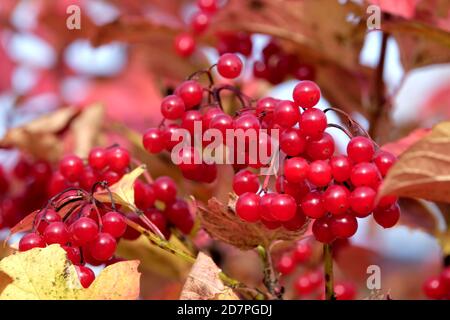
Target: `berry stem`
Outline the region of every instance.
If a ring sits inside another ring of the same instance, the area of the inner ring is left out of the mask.
[[[324,253],[324,266],[325,288],[325,299],[328,300],[334,300],[336,299],[334,291],[334,285],[333,268],[332,245],[330,244],[324,244],[323,250],[324,249],[323,255]]]
[[[263,282],[266,287],[271,295],[276,299],[281,300],[283,299],[283,289],[279,282],[278,275],[274,268],[271,255],[269,249],[260,245],[257,248],[258,253],[262,261],[264,268],[263,272],[264,276]]]
[[[348,130],[341,126],[337,124],[332,123],[328,123],[327,126],[328,127],[336,128],[342,131],[343,132],[351,139],[353,138],[353,136]]]

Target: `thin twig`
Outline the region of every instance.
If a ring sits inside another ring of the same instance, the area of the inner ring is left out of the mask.
[[[324,248],[324,265],[325,287],[325,296],[326,300],[335,300],[334,286],[333,267],[332,246],[331,244],[324,244],[323,248]]]
[[[257,249],[259,255],[263,263],[264,268],[263,272],[264,276],[263,282],[266,287],[271,295],[277,299],[282,300],[283,298],[283,289],[279,282],[278,275],[274,268],[271,255],[269,249],[262,246],[258,246]]]

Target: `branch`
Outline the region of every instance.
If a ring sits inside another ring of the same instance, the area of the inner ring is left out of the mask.
[[[325,299],[328,300],[336,300],[334,289],[333,265],[332,249],[332,245],[330,244],[324,244],[324,264],[325,286]]]
[[[270,250],[262,246],[258,246],[257,249],[259,255],[263,263],[264,267],[264,277],[263,282],[266,287],[271,295],[275,297],[276,299],[281,300],[283,299],[283,289],[279,282],[278,276],[273,266],[272,258],[270,254]]]

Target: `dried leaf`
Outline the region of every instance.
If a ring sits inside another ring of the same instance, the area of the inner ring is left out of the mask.
[[[216,265],[210,257],[201,252],[200,252],[185,283],[179,300],[239,300],[239,299],[232,289],[224,285],[219,276],[221,270]]]
[[[414,199],[402,198],[399,202],[402,212],[400,222],[401,224],[413,229],[419,229],[428,233],[434,236],[438,229],[439,224],[437,219],[434,215],[428,208],[423,200],[418,199]]]
[[[443,232],[439,234],[438,234],[437,238],[442,249],[443,254],[446,255],[450,255],[450,229],[449,231]]]
[[[389,194],[394,194],[400,196],[418,198],[434,201],[450,202],[450,122],[442,122],[434,127],[430,133],[415,143],[406,151],[401,156],[394,166],[393,166],[384,180],[379,193],[379,197]]]
[[[209,199],[207,208],[198,204],[198,211],[203,228],[214,238],[235,246],[243,250],[250,250],[260,245],[268,247],[273,242],[277,240],[285,240],[290,241],[298,239],[306,232],[308,223],[298,231],[288,231],[283,228],[272,230],[267,229],[262,223],[250,223],[243,221],[233,211],[235,196],[230,195],[231,199],[230,203],[227,207],[215,198]]]
[[[140,275],[137,271],[138,261],[128,261],[116,263],[105,268],[95,280],[89,288],[85,289],[81,286],[74,266],[67,260],[66,253],[59,245],[52,245],[45,248],[37,248],[24,252],[18,252],[0,261],[0,272],[7,274],[13,281],[7,285],[0,294],[0,299],[38,300],[71,299],[85,300],[116,299],[137,299],[139,295],[139,281]]]
[[[413,131],[405,137],[395,141],[385,144],[381,147],[382,149],[391,153],[397,156],[401,155],[404,151],[406,151],[409,147],[420,139],[427,135],[430,131],[430,129],[422,128],[420,128]]]

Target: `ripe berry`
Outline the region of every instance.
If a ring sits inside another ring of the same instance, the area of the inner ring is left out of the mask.
[[[331,158],[334,152],[335,148],[334,140],[332,136],[324,131],[321,138],[316,140],[309,140],[307,144],[306,151],[306,155],[313,160],[325,160]],[[308,109],[311,110],[313,109]]]
[[[306,80],[304,81],[300,81],[296,86],[293,91],[293,98],[296,105],[305,109],[313,107],[319,102],[321,94],[319,86],[312,81]]]
[[[254,115],[250,113],[245,113],[235,118],[234,123],[234,129],[236,130],[241,129],[245,131],[252,129],[256,131],[260,129],[260,123],[257,117]]]
[[[222,115],[218,115],[213,119],[211,120],[210,124],[210,128],[212,129],[216,129],[220,131],[223,137],[226,137],[226,130],[230,130],[233,129],[234,124],[233,119],[230,115],[226,114],[220,114]]]
[[[258,221],[260,217],[259,210],[259,203],[260,199],[259,196],[254,193],[247,192],[241,195],[238,199],[236,203],[236,214],[243,220],[249,222],[254,222]]]
[[[354,300],[356,296],[356,290],[355,286],[351,283],[346,282],[342,282],[340,283],[336,283],[334,287],[334,292],[337,300]]]
[[[312,227],[312,231],[317,241],[324,243],[331,243],[335,238],[331,228],[331,220],[330,218],[325,216],[319,219],[315,220]]]
[[[156,179],[153,186],[154,188],[156,199],[157,199],[167,204],[174,202],[176,198],[177,191],[177,187],[175,183],[171,178],[164,176],[163,176]]]
[[[267,64],[263,61],[255,61],[253,65],[253,73],[254,77],[262,79],[267,79],[269,76],[269,72]]]
[[[194,14],[191,19],[191,27],[195,33],[199,34],[202,33],[208,28],[210,21],[209,15],[204,12],[200,11]]]
[[[312,108],[304,111],[301,115],[299,123],[300,129],[303,135],[316,139],[321,138],[327,126],[327,119],[325,113],[321,110],[316,108]]]
[[[79,278],[80,283],[83,287],[84,288],[88,288],[95,279],[95,275],[93,271],[89,268],[84,266],[77,266],[75,267]]]
[[[113,255],[116,249],[117,243],[113,236],[108,233],[100,232],[97,236],[89,245],[89,252],[93,258],[99,261],[106,261],[110,259]]]
[[[106,181],[109,186],[113,185],[114,184],[120,180],[121,176],[120,174],[114,171],[108,170],[102,174],[102,180]]]
[[[193,80],[184,81],[177,89],[175,93],[183,100],[186,110],[191,109],[201,103],[203,95],[203,90],[201,85],[197,81]]]
[[[380,198],[377,204],[377,207],[382,208],[388,208],[397,202],[398,198],[397,196],[391,195],[387,195]]]
[[[106,151],[104,148],[96,147],[92,149],[91,150],[88,157],[88,162],[91,167],[96,170],[99,171],[105,168],[108,164],[107,162]]]
[[[78,179],[81,175],[84,169],[83,161],[78,157],[77,156],[69,155],[70,156],[65,156],[61,161],[59,165],[59,170],[64,177],[68,180],[72,182],[74,182],[78,180]]]
[[[440,277],[441,279],[449,290],[450,290],[450,267],[447,267],[441,272]]]
[[[279,176],[276,181],[276,190],[281,193],[285,193],[291,195],[298,203],[310,190],[309,185],[304,181],[300,183],[295,184],[288,181],[286,180],[284,176]]]
[[[367,216],[373,211],[375,207],[375,203],[376,193],[371,187],[358,187],[354,189],[350,196],[350,206],[352,210],[356,217],[362,218]]]
[[[272,118],[274,109],[278,101],[277,99],[270,97],[266,97],[259,99],[256,105],[256,115],[258,116],[262,116],[266,119],[268,118],[266,117]]]
[[[259,187],[259,181],[257,175],[248,170],[241,170],[234,176],[233,183],[233,188],[234,192],[238,195],[240,195],[246,192],[250,192],[255,193],[258,191]]]
[[[306,217],[302,210],[298,205],[297,207],[297,211],[294,217],[287,221],[283,221],[283,227],[287,230],[292,231],[296,231],[303,227],[306,221]]]
[[[117,238],[121,237],[125,232],[127,225],[125,219],[120,213],[111,211],[111,212],[106,213],[102,218],[102,231],[108,233],[114,237]]]
[[[211,121],[216,117],[220,115],[223,115],[224,113],[220,108],[216,107],[210,107],[212,108],[208,108],[207,111],[203,114],[202,119],[202,124],[204,129],[209,129]]]
[[[312,248],[309,242],[303,241],[301,241],[296,244],[292,254],[293,258],[297,263],[301,263],[305,262],[311,258],[312,254]]]
[[[399,204],[395,204],[390,207],[386,209],[380,208],[376,208],[373,213],[373,216],[376,222],[381,226],[385,228],[389,228],[393,226],[398,222],[400,215],[400,209],[398,205]]]
[[[98,233],[98,226],[96,222],[92,219],[87,217],[81,217],[73,223],[70,227],[70,233],[72,242],[78,246],[82,246],[95,239]]]
[[[356,163],[365,162],[370,162],[374,154],[374,146],[372,141],[365,137],[359,136],[351,139],[347,146],[347,154],[350,159]]]
[[[24,235],[19,242],[19,251],[23,252],[34,248],[44,248],[46,245],[44,240],[42,237],[35,233],[30,233],[25,235]]]
[[[333,185],[328,187],[324,193],[322,199],[323,197],[324,206],[326,210],[334,215],[339,215],[345,213],[349,209],[350,205],[350,192],[346,187],[338,185]]]
[[[70,235],[69,234],[65,225],[63,222],[53,222],[46,227],[43,234],[44,241],[49,245],[52,244],[58,244],[62,245],[66,244],[69,240]]]
[[[303,296],[303,295],[307,295],[313,292],[315,288],[314,284],[313,284],[308,276],[309,275],[300,275],[295,281],[294,286],[296,290],[298,295]]]
[[[61,247],[65,250],[67,255],[67,259],[71,261],[73,265],[79,265],[81,262],[81,256],[80,249],[77,247],[66,246],[63,246]]]
[[[142,210],[144,210],[148,208],[149,207],[153,206],[156,199],[154,190],[152,186],[143,182],[140,180],[136,180],[135,184],[134,185],[134,194],[135,202],[136,206]]]
[[[175,162],[182,171],[185,172],[197,170],[201,167],[200,160],[200,156],[199,151],[194,148],[189,146],[184,146],[186,147],[181,148],[176,156],[177,156],[177,161],[179,162]]]
[[[372,188],[376,190],[381,180],[381,178],[377,168],[373,163],[366,162],[362,162],[355,165],[352,169],[350,177],[352,184],[356,187],[363,186],[367,186]]]
[[[284,164],[284,172],[286,179],[290,182],[294,183],[298,183],[303,181],[306,179],[309,167],[309,165],[307,161],[303,158],[299,157],[295,157],[293,158],[287,159]]]
[[[274,109],[273,118],[273,122],[285,128],[289,128],[295,125],[299,121],[300,117],[300,112],[299,108],[295,106],[293,102],[288,100],[282,100],[277,103]]]
[[[80,185],[83,189],[87,190],[91,190],[93,186],[99,179],[98,180],[98,175],[91,167],[87,166],[84,170],[79,180]]]
[[[280,228],[282,224],[278,221],[273,221],[261,220],[262,224],[268,229],[270,230],[274,230]]]
[[[175,123],[173,123],[168,125],[161,131],[164,146],[166,150],[170,151],[181,141],[183,134],[182,130],[181,130],[179,125]],[[150,147],[145,147],[145,145],[143,146],[149,151]],[[155,150],[158,150],[161,146],[157,146]],[[158,144],[162,142],[156,141],[154,142]]]
[[[276,221],[276,219],[272,216],[271,211],[271,203],[272,199],[277,195],[274,193],[266,193],[260,198],[259,207],[261,219],[265,220],[266,221]]]
[[[175,51],[178,55],[182,57],[186,57],[190,56],[194,52],[196,47],[196,43],[195,40],[191,34],[187,33],[181,33],[175,37],[174,42]]]
[[[195,132],[196,122],[198,127],[202,122],[202,115],[200,111],[196,110],[190,110],[186,112],[185,112],[182,118],[181,125],[182,128],[188,130],[192,136],[193,136]]]
[[[313,67],[309,65],[305,64],[299,64],[294,70],[292,73],[294,77],[295,78],[299,80],[314,80],[315,76],[315,71]]]
[[[188,205],[186,201],[178,199],[173,203],[167,207],[165,213],[170,222],[172,222],[179,230],[185,234],[189,234],[193,228],[194,222],[193,218]]]
[[[295,200],[293,197],[287,194],[276,194],[271,201],[271,215],[275,218],[280,221],[288,221],[292,219],[296,215],[297,207]]]
[[[130,240],[134,240],[138,239],[141,234],[140,232],[131,227],[132,226],[127,225],[126,231],[122,237],[123,239]],[[132,221],[136,223],[141,225],[142,223],[141,219],[136,215],[128,215],[127,218]],[[149,216],[149,218],[153,223],[153,221]],[[155,225],[157,224],[154,221]],[[157,227],[159,228],[158,224]]]
[[[237,78],[240,74],[242,70],[243,66],[243,64],[241,60],[236,54],[230,53],[226,53],[221,56],[218,61],[217,66],[218,71],[221,76],[228,79],[232,79]]]
[[[218,8],[217,0],[197,0],[197,6],[203,11],[212,14],[216,12]]]
[[[348,157],[341,155],[337,155],[339,156],[333,156],[330,160],[329,162],[332,172],[333,179],[338,182],[343,182],[349,179],[350,177],[352,167],[351,163],[348,158]]]
[[[349,214],[342,214],[344,215],[335,216],[331,218],[331,229],[334,236],[338,238],[349,238],[355,234],[357,230],[358,226],[358,224],[357,219],[353,216]]]
[[[281,150],[289,156],[296,156],[300,154],[305,151],[306,146],[306,142],[305,138],[301,135],[300,130],[296,128],[290,128],[283,131],[280,137],[280,146]]]
[[[164,98],[161,103],[161,112],[165,119],[174,120],[181,118],[185,110],[185,108],[183,100],[179,97],[175,95],[169,95]]]
[[[129,152],[125,149],[121,147],[113,147],[113,148],[107,150],[107,158],[110,169],[116,172],[120,173],[124,171],[129,165],[130,161],[130,156]]]
[[[380,151],[378,152],[377,152],[373,160],[383,178],[387,173],[388,171],[391,167],[396,161],[396,157],[392,154],[386,151]]]
[[[296,265],[295,262],[290,255],[286,254],[283,254],[277,263],[276,267],[279,272],[284,275],[287,275],[291,273],[295,270]]]
[[[442,299],[446,297],[447,293],[447,287],[446,287],[444,282],[438,277],[432,277],[428,279],[427,279],[423,286],[423,290],[426,296],[431,299]]]
[[[309,192],[302,200],[301,203],[301,207],[305,215],[311,218],[317,219],[322,217],[325,215],[326,211],[323,202],[322,194],[320,192],[316,191],[311,191],[313,192]]]
[[[49,224],[54,222],[58,222],[62,220],[61,217],[55,210],[51,209],[44,209],[44,210],[38,213],[36,230],[37,230],[39,234],[43,234],[43,233],[45,229]]]
[[[331,168],[327,161],[319,160],[317,160],[310,163],[308,171],[307,176],[308,181],[318,187],[322,187],[328,185],[330,182],[332,178],[331,172]]]

